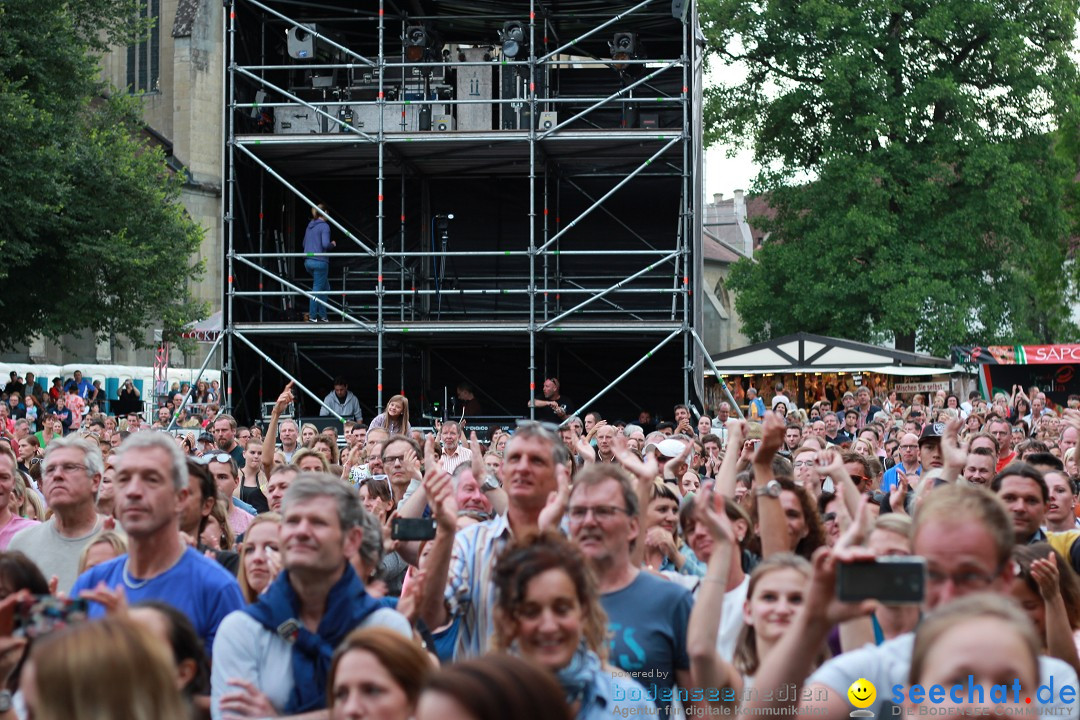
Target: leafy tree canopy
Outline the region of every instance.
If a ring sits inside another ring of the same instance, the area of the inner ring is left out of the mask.
[[[756,182],[778,214],[765,224],[772,235],[754,262],[741,261],[729,278],[746,333],[756,341],[800,330],[867,340],[895,337],[901,346],[945,353],[951,343],[1049,341],[1076,338],[1068,307],[1076,298],[1076,270],[1070,256],[1077,164],[1077,69],[1069,54],[1080,2],[1067,0],[701,0],[701,11],[711,59],[746,68],[746,82],[707,91],[705,129],[708,140],[751,144],[763,169]]]
[[[175,339],[184,325],[205,315],[205,306],[192,300],[187,284],[201,277],[202,267],[191,262],[202,240],[202,229],[188,216],[178,199],[183,180],[168,171],[163,153],[140,138],[139,102],[121,92],[112,91],[100,81],[99,58],[110,43],[126,43],[144,36],[148,25],[133,19],[134,6],[125,0],[82,0],[66,3],[42,3],[29,0],[8,0],[0,6],[0,212],[7,222],[0,239],[0,346],[11,347],[37,334],[55,338],[67,333],[119,334],[141,345],[146,328],[163,325],[167,336]]]

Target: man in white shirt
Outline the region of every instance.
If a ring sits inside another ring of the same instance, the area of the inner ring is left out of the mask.
[[[473,452],[460,444],[460,429],[458,423],[453,421],[442,422],[440,436],[443,452],[440,462],[444,470],[452,475],[457,466],[467,462],[471,462]]]

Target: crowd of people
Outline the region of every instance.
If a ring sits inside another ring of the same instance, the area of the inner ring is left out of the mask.
[[[83,413],[79,425],[54,427],[43,437],[13,425],[0,443],[0,719],[290,717],[395,720],[579,718],[757,713],[847,717],[853,708],[849,687],[877,688],[859,707],[881,716],[917,711],[929,694],[941,714],[1075,715],[1080,657],[1080,542],[1076,448],[1080,430],[1080,398],[1054,410],[1039,389],[1013,388],[1012,397],[898,396],[866,387],[797,404],[783,387],[738,389],[746,409],[725,402],[700,417],[678,404],[666,420],[644,412],[631,424],[575,410],[552,377],[533,405],[536,415],[481,439],[469,425],[446,420],[431,434],[412,427],[407,396],[394,395],[369,425],[353,420],[323,430],[291,419],[292,384],[279,395],[266,426],[239,427],[232,416],[215,412],[206,437],[167,432],[178,405],[153,418]],[[837,578],[846,568],[899,559],[921,566],[920,603],[890,601],[887,587],[859,602],[837,597]],[[349,403],[347,385],[335,381],[336,400]]]

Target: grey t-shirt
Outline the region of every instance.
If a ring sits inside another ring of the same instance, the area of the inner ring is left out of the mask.
[[[58,591],[68,593],[78,577],[79,560],[82,552],[96,534],[101,531],[104,520],[104,516],[98,516],[93,531],[81,537],[69,538],[61,536],[57,530],[55,518],[51,518],[46,522],[29,527],[16,534],[12,539],[7,549],[22,552],[36,564],[47,580],[54,575],[59,579]]]
[[[902,685],[906,693],[914,643],[914,633],[906,633],[877,646],[870,645],[844,653],[828,661],[815,671],[807,681],[806,686],[817,684],[828,686],[845,698],[849,687],[860,678],[868,680],[875,686],[877,693],[874,703],[869,709],[879,718],[884,717],[882,705],[887,701],[891,702],[893,685]],[[1051,716],[1077,718],[1079,712],[1077,707],[1060,703],[1060,696],[1056,689],[1066,686],[1077,688],[1077,673],[1066,663],[1056,658],[1039,656],[1040,684],[1048,684],[1052,679],[1055,690],[1054,698],[1055,704],[1039,704],[1040,714],[1045,717]]]

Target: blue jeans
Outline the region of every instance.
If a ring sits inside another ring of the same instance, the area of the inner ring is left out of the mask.
[[[310,258],[305,260],[305,268],[313,277],[312,295],[325,303],[328,299],[329,281],[328,282],[329,262]],[[327,306],[317,303],[313,297],[309,302],[309,316],[313,319],[319,318],[327,319]]]

